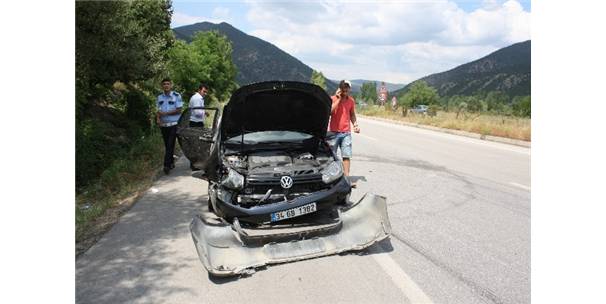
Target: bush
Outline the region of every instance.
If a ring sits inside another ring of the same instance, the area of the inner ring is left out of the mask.
[[[531,97],[529,96],[525,96],[523,97],[518,97],[514,98],[514,103],[512,104],[512,108],[515,115],[523,117],[531,117]]]
[[[437,115],[437,112],[439,108],[437,105],[433,104],[431,105],[429,105],[427,111],[427,115],[432,117]]]
[[[143,136],[132,143],[130,150],[122,154],[116,159],[110,163],[100,163],[96,161],[89,161],[90,164],[100,164],[104,165],[99,177],[90,178],[87,185],[79,190],[76,196],[76,239],[80,240],[86,233],[90,222],[101,215],[117,201],[138,190],[142,190],[149,186],[162,161],[163,153],[163,142],[159,131],[154,130],[147,136]],[[86,209],[78,207],[84,204],[89,205]],[[80,169],[87,172],[88,167]],[[87,160],[80,158],[81,162]]]
[[[140,127],[144,132],[148,131],[151,127],[152,109],[152,101],[142,92],[138,90],[129,90],[126,94],[126,116],[132,121]]]
[[[92,180],[99,177],[102,171],[115,159],[123,155],[127,152],[124,147],[127,142],[126,135],[118,129],[108,122],[94,119],[86,119],[76,126],[76,187],[81,187],[87,184]]]
[[[133,142],[128,152],[121,157],[113,161],[102,173],[99,180],[102,189],[111,193],[118,193],[124,190],[134,180],[138,180],[138,175],[151,173],[154,167],[158,167],[161,163],[163,155],[163,144],[159,132],[155,132],[148,136],[144,136]]]
[[[147,133],[141,128],[139,123],[129,120],[124,114],[99,107],[91,116],[81,120],[76,126],[76,187],[80,188],[89,184],[100,178],[102,173],[116,160],[127,156],[134,143]]]
[[[467,111],[475,113],[480,112],[483,110],[483,105],[481,100],[476,96],[468,96],[464,98],[464,99],[467,105],[466,109]]]
[[[368,106],[367,106],[364,112],[364,115],[373,116],[377,116],[380,112],[380,107],[375,105],[370,105]]]

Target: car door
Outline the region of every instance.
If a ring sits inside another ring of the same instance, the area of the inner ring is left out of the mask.
[[[207,166],[212,157],[212,153],[217,140],[217,133],[219,117],[219,109],[210,107],[195,107],[188,108],[182,113],[177,126],[177,136],[179,144],[184,154],[190,161],[193,166],[203,171],[201,176],[207,176]],[[190,120],[192,113],[200,115],[201,112],[204,119],[202,123],[195,124]]]

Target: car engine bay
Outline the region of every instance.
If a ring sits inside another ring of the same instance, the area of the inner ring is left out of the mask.
[[[334,160],[331,152],[327,149],[323,150],[319,149],[315,155],[307,151],[294,149],[294,150],[254,151],[244,155],[232,154],[223,157],[223,163],[227,170],[235,170],[245,178],[242,188],[233,197],[233,202],[244,207],[249,207],[289,200],[331,187],[328,183],[323,182],[322,176],[324,171]],[[287,187],[280,183],[283,176],[289,176],[292,180],[292,184]]]

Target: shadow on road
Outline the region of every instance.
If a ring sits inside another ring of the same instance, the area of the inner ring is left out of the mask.
[[[207,206],[206,183],[192,177],[187,162],[182,158],[170,175],[164,176],[154,183],[152,190],[145,193],[140,199],[102,238],[99,242],[76,260],[76,303],[131,303],[135,302],[156,303],[168,302],[172,299],[188,299],[202,298],[213,289],[203,283],[206,278],[216,286],[235,282],[252,276],[247,275],[225,278],[209,276],[199,259],[190,234],[189,225],[195,215]],[[362,252],[350,252],[346,254],[372,254],[376,252],[390,252],[394,250],[388,239]],[[255,268],[255,272],[263,271],[280,264]],[[365,176],[356,176],[357,180],[366,180]],[[377,248],[372,252],[368,251],[372,248]]]
[[[362,181],[367,182],[367,180],[365,176],[348,176],[349,181],[352,183],[357,183],[358,181]]]
[[[265,265],[254,269],[251,274],[245,274],[237,276],[229,277],[220,277],[214,276],[209,273],[207,278],[213,283],[219,285],[231,283],[236,282],[240,280],[250,278],[254,276],[254,273],[262,271],[268,270],[272,267],[281,266],[279,265],[301,262],[300,260],[290,262],[278,263],[269,265]],[[394,251],[394,249],[389,238],[377,243],[363,250],[359,251],[349,251],[341,253],[334,255],[342,256],[353,255],[364,256],[383,253],[388,253]],[[306,260],[322,259],[327,257],[326,255],[321,257],[311,258]]]
[[[187,164],[181,162],[170,175],[162,178],[154,184],[153,188],[160,189],[157,193],[147,192],[119,221],[99,242],[76,260],[76,303],[118,303],[142,301],[147,302],[161,302],[165,299],[174,298],[175,294],[190,294],[199,292],[192,289],[166,284],[194,265],[204,271],[203,267],[199,262],[189,232],[189,224],[207,197],[200,191],[192,191],[189,187],[183,188],[183,181],[178,179],[188,178],[190,171],[184,168]],[[197,178],[195,185],[204,187]]]
[[[364,256],[383,253],[389,253],[393,251],[394,251],[394,249],[391,243],[391,238],[387,238],[363,250],[359,251],[354,251],[342,253],[339,255],[357,255]]]
[[[239,280],[240,279],[246,277],[244,276],[238,276],[224,277],[220,277],[214,276],[209,273],[208,274],[208,279],[213,283],[218,285],[223,284],[234,282]]]

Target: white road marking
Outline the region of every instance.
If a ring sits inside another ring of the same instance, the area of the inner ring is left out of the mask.
[[[150,190],[150,192],[154,193],[158,193],[160,191],[156,188],[152,187]]]
[[[378,139],[376,139],[376,138],[365,135],[358,133],[354,133],[357,134],[353,136],[359,136],[369,139],[376,141],[378,141]]]
[[[394,283],[403,293],[407,297],[411,303],[433,303],[431,300],[420,288],[400,267],[389,255],[388,253],[376,253],[371,255],[374,259],[390,277]]]
[[[508,183],[510,184],[519,188],[521,188],[529,191],[532,189],[529,187],[518,183],[512,182]]]

